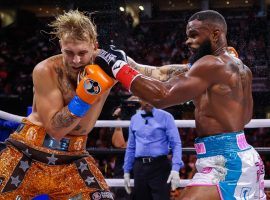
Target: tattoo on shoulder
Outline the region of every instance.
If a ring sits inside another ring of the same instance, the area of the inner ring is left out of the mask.
[[[71,114],[67,107],[64,108],[53,117],[53,125],[55,128],[59,128],[68,127],[77,119],[77,117]]]
[[[56,67],[55,70],[55,71],[60,79],[64,78],[63,77],[63,72],[61,68],[60,67]]]
[[[59,89],[61,90],[64,95],[64,96],[68,96],[72,95],[72,94],[74,91],[74,87],[72,85],[71,81],[67,78],[64,76],[63,70],[59,67],[57,67],[56,66],[55,71],[57,74],[57,80],[59,85]]]

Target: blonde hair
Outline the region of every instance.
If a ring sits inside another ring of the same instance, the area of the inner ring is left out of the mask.
[[[71,10],[63,14],[56,17],[55,21],[48,25],[54,29],[49,33],[53,35],[54,35],[60,39],[66,38],[70,38],[76,40],[95,42],[97,42],[97,36],[96,27],[86,14],[85,12],[81,12],[77,10]]]

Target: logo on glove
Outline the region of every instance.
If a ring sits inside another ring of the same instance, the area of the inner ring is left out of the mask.
[[[98,56],[104,60],[109,64],[110,62],[115,60],[117,56],[114,55],[107,52],[103,50],[100,50],[100,52]]]
[[[87,92],[94,95],[99,94],[101,90],[101,88],[98,82],[95,81],[91,79],[86,79],[84,82],[84,87]]]

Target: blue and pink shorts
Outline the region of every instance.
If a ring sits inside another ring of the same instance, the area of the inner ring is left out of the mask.
[[[188,186],[217,186],[221,199],[226,200],[230,200],[234,199],[241,200],[266,200],[266,196],[264,192],[264,165],[259,155],[253,147],[247,143],[244,132],[236,132],[220,134],[206,137],[198,138],[195,141],[195,147],[197,155],[197,159],[196,163],[197,173],[196,173]]]

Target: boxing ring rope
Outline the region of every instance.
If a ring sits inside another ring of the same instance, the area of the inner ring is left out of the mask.
[[[90,154],[99,155],[105,155],[103,154],[110,155],[123,154],[125,151],[125,149],[106,148],[99,148],[89,147],[91,148],[87,148],[87,150]],[[270,147],[254,147],[258,153],[259,152],[262,155],[269,155],[270,153]],[[195,148],[189,147],[182,148],[182,150],[185,154],[194,154],[196,153]]]
[[[128,127],[131,121],[127,120],[98,120],[95,125],[95,127]],[[255,128],[270,127],[270,119],[253,119],[244,127],[247,128]],[[23,117],[5,112],[0,110],[0,119],[2,119],[16,122],[20,123],[22,121]],[[175,120],[176,126],[182,128],[195,128],[195,121],[193,120]],[[124,180],[122,179],[106,179],[106,181],[110,187],[124,187]],[[117,152],[118,153],[123,153],[121,152],[125,150],[117,150],[114,152],[111,150],[105,149],[97,150],[93,148],[86,149],[91,153],[99,152],[100,153],[109,152],[113,153]],[[270,148],[260,147],[256,148],[255,148],[258,152],[262,152],[264,154],[269,154],[270,152]],[[181,183],[180,187],[184,187],[191,181],[188,179],[181,179]],[[193,148],[183,148],[183,152],[191,153],[195,153],[195,149]],[[270,188],[270,180],[265,180],[265,188]],[[134,181],[132,178],[131,182],[131,186],[134,186]]]
[[[106,179],[107,184],[111,187],[124,187],[124,180],[122,179]],[[191,181],[188,179],[181,179],[181,187],[183,187],[187,186],[187,184]],[[134,184],[134,179],[131,179],[131,185],[133,188]]]
[[[95,125],[95,127],[128,127],[130,123],[130,121],[128,120],[98,120]],[[256,128],[269,127],[270,125],[270,119],[253,119],[244,127],[247,128]],[[8,113],[4,111],[0,111],[0,118],[5,120],[14,121],[20,123],[23,117],[21,116],[16,115]],[[175,120],[176,126],[182,128],[195,128],[195,121],[193,120]]]

